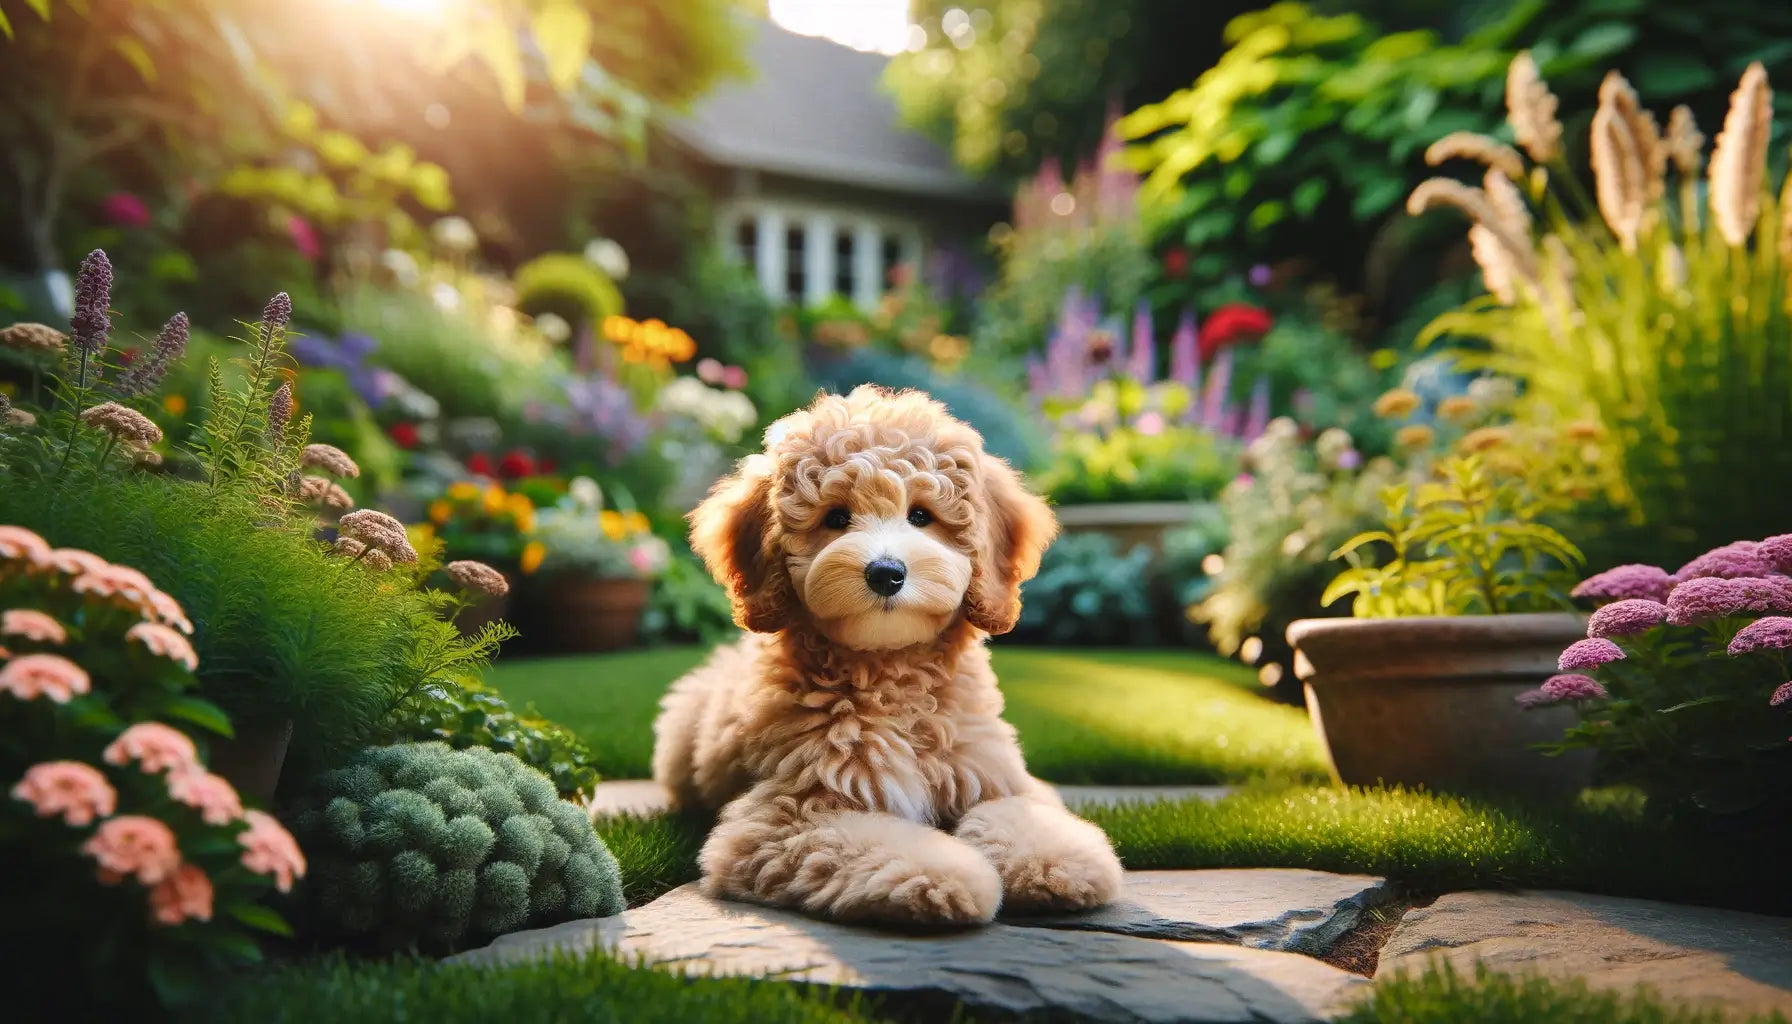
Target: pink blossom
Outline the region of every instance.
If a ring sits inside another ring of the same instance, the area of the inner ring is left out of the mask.
[[[187,636],[192,636],[195,629],[177,601],[169,595],[158,590],[150,595],[148,604],[155,617],[164,624],[179,631]]]
[[[1640,564],[1628,564],[1616,567],[1588,578],[1573,589],[1572,596],[1601,603],[1627,599],[1665,600],[1675,581],[1665,570],[1655,566]]]
[[[1590,617],[1587,632],[1588,637],[1592,638],[1635,635],[1645,633],[1663,623],[1667,615],[1667,607],[1658,601],[1643,599],[1624,599],[1600,607]]]
[[[749,381],[747,370],[738,366],[730,365],[723,368],[722,375],[722,384],[726,387],[733,390],[740,390],[745,388]]]
[[[1696,577],[1678,584],[1667,599],[1668,623],[1679,626],[1696,625],[1732,615],[1792,613],[1792,578],[1777,576],[1736,578]]]
[[[708,384],[719,384],[722,379],[723,367],[719,361],[711,357],[705,357],[698,362],[695,369],[699,379]]]
[[[296,251],[308,262],[315,262],[322,257],[322,243],[316,231],[310,223],[302,217],[294,215],[288,218],[286,225],[288,234]]]
[[[0,559],[25,561],[35,566],[48,565],[51,550],[48,544],[34,532],[16,526],[0,525]]]
[[[1569,673],[1552,676],[1540,687],[1543,693],[1558,701],[1575,701],[1607,698],[1608,694],[1602,685],[1594,679],[1586,675]]]
[[[69,548],[58,548],[49,552],[47,556],[48,563],[57,570],[67,575],[76,576],[106,568],[109,564],[103,559],[84,550]]]
[[[1155,436],[1161,434],[1165,428],[1165,420],[1161,413],[1154,411],[1150,411],[1140,415],[1135,424],[1135,428],[1140,435],[1147,436]]]
[[[1769,702],[1770,706],[1780,706],[1792,702],[1792,680],[1779,686],[1771,696]]]
[[[1737,541],[1713,549],[1699,556],[1680,568],[1675,574],[1675,580],[1682,582],[1693,578],[1714,577],[1727,579],[1764,576],[1772,572],[1773,568],[1758,552],[1759,543],[1752,541]]]
[[[0,669],[0,692],[7,692],[21,700],[30,700],[43,696],[58,704],[65,704],[75,696],[91,692],[91,679],[81,667],[62,657],[48,654],[33,654],[16,658]]]
[[[179,730],[159,722],[144,722],[128,727],[104,751],[102,756],[106,763],[121,766],[136,760],[144,773],[190,770],[198,765],[197,752],[192,740]]]
[[[170,627],[150,622],[142,622],[131,627],[126,634],[126,640],[142,644],[151,654],[169,659],[183,666],[190,672],[196,670],[198,662],[197,655],[190,642],[181,633]]]
[[[202,869],[190,864],[183,864],[150,891],[149,901],[154,920],[159,924],[170,926],[178,925],[189,919],[209,921],[213,913],[214,890],[212,883]]]
[[[1759,543],[1756,553],[1776,571],[1784,573],[1792,573],[1792,534],[1782,534],[1765,539]]]
[[[213,825],[224,825],[241,818],[244,812],[239,795],[228,781],[195,765],[169,771],[166,781],[170,797],[183,804],[201,810],[204,822]]]
[[[81,827],[112,814],[116,811],[117,793],[99,770],[85,763],[65,760],[39,763],[30,768],[10,792],[14,798],[32,805],[37,817],[61,815],[67,825]]]
[[[102,204],[102,212],[106,220],[116,226],[131,229],[140,229],[146,227],[151,223],[152,215],[146,203],[136,195],[124,192],[117,192],[107,197]]]
[[[67,633],[63,626],[52,617],[40,611],[25,609],[14,609],[0,613],[0,635],[22,637],[35,643],[58,644],[67,643]]]
[[[1540,688],[1520,692],[1514,699],[1521,710],[1531,710],[1552,704],[1556,702]]]
[[[1610,640],[1603,638],[1590,638],[1573,643],[1559,656],[1558,667],[1563,672],[1593,668],[1603,664],[1625,659],[1624,651]]]
[[[242,859],[243,866],[258,874],[275,876],[277,888],[281,893],[289,892],[295,877],[302,877],[306,870],[306,863],[298,845],[290,834],[273,816],[259,810],[248,810],[245,815],[250,827],[238,836],[238,841],[245,849]]]
[[[102,882],[113,883],[134,875],[143,885],[153,886],[172,875],[182,862],[173,831],[162,821],[142,815],[122,815],[105,820],[81,848],[82,852],[93,857],[98,863]]]
[[[1728,653],[1733,656],[1760,651],[1777,651],[1792,648],[1792,617],[1768,616],[1755,621],[1737,633],[1728,647]]]

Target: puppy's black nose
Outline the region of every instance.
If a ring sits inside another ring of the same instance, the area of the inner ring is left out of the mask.
[[[866,567],[865,576],[869,588],[878,595],[886,598],[891,597],[900,591],[904,584],[906,576],[906,566],[903,562],[887,557],[875,559]]]

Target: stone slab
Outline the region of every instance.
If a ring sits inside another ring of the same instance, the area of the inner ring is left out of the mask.
[[[1225,870],[1128,872],[1122,896],[1111,905],[1086,914],[1006,919],[1015,925],[1099,931],[1160,939],[1224,943],[1266,949],[1321,955],[1356,924],[1367,909],[1387,903],[1396,895],[1392,886],[1384,879],[1297,869],[1229,869]]]
[[[1466,892],[1443,896],[1434,905],[1408,912],[1383,949],[1377,978],[1404,970],[1417,973],[1433,958],[1448,962],[1460,973],[1473,972],[1476,961],[1503,973],[1583,978],[1590,986],[1627,992],[1646,984],[1671,1001],[1718,1006],[1738,1015],[1782,1012],[1792,1018],[1792,919],[1615,897],[1556,892]]]
[[[1220,786],[1066,786],[1055,787],[1067,804],[1073,807],[1104,806],[1197,798],[1212,802],[1232,792],[1232,787]],[[599,783],[587,804],[593,817],[625,815],[650,816],[666,813],[670,807],[670,796],[664,788],[651,780],[613,780]]]
[[[625,959],[670,966],[695,974],[749,975],[865,989],[947,995],[973,1006],[1013,1012],[1055,1009],[1096,1021],[1258,1023],[1326,1021],[1362,994],[1369,982],[1305,956],[1237,946],[1151,939],[1089,931],[996,925],[948,934],[920,935],[837,925],[778,910],[712,900],[689,885],[617,918],[583,921],[502,937],[489,946],[451,959],[462,964],[506,963],[533,958],[553,950],[606,949]]]

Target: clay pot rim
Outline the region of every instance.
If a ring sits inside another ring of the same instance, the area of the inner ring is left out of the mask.
[[[1393,640],[1405,645],[1466,644],[1476,646],[1500,646],[1508,644],[1570,643],[1585,637],[1587,617],[1581,613],[1568,611],[1495,615],[1427,616],[1388,618],[1317,618],[1296,620],[1286,630],[1286,640],[1296,648],[1316,645],[1330,647],[1371,637],[1383,644]]]

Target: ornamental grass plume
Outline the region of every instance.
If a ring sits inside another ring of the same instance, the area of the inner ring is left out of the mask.
[[[1653,114],[1642,107],[1634,88],[1620,72],[1613,70],[1608,72],[1601,84],[1599,95],[1601,104],[1609,104],[1625,122],[1641,159],[1645,199],[1650,202],[1659,200],[1665,192],[1665,176],[1668,159],[1668,152]]]
[[[362,509],[344,515],[337,526],[342,535],[361,541],[369,547],[382,551],[396,562],[411,564],[417,562],[417,555],[409,540],[402,523],[385,513],[376,510]]]
[[[1561,157],[1562,126],[1557,119],[1558,100],[1543,81],[1529,51],[1521,51],[1509,65],[1505,93],[1508,121],[1520,146],[1539,164],[1549,163]]]
[[[115,884],[127,877],[133,877],[143,885],[154,886],[173,874],[182,861],[175,835],[168,825],[158,819],[141,815],[120,815],[102,821],[91,838],[80,849],[98,863],[102,883]]]
[[[91,692],[91,680],[86,671],[68,659],[49,654],[30,654],[14,658],[0,669],[0,691],[27,702],[42,696],[57,704],[67,704],[73,697]]]
[[[1662,602],[1646,599],[1625,599],[1604,605],[1595,611],[1589,619],[1586,635],[1590,638],[1603,638],[1638,635],[1648,632],[1666,621],[1667,609]]]
[[[144,774],[191,770],[199,766],[196,746],[186,734],[170,726],[156,722],[141,722],[127,728],[102,752],[102,758],[108,765],[123,766],[136,761]]]
[[[1698,577],[1677,584],[1667,599],[1668,623],[1677,626],[1692,626],[1731,616],[1754,614],[1792,614],[1792,577],[1773,576],[1769,577],[1738,578]]]
[[[61,816],[65,824],[75,827],[85,827],[116,812],[117,793],[99,770],[83,762],[64,760],[41,763],[31,766],[10,792],[14,798],[31,805],[37,817]]]
[[[72,348],[81,360],[80,386],[84,387],[87,361],[105,349],[112,326],[109,313],[111,288],[113,283],[113,269],[105,252],[96,248],[85,257],[76,275],[74,309],[71,319]]]
[[[1602,102],[1594,115],[1591,132],[1590,153],[1595,182],[1595,195],[1599,212],[1627,254],[1635,252],[1648,200],[1645,161],[1640,142],[1632,133],[1632,127],[1610,103]]]
[[[0,345],[20,351],[35,354],[58,354],[65,350],[69,336],[51,326],[38,323],[17,323],[0,330]]]
[[[1708,171],[1711,213],[1720,234],[1731,247],[1743,247],[1757,220],[1766,171],[1766,158],[1772,130],[1772,94],[1763,65],[1757,60],[1749,65],[1732,97],[1722,130],[1716,138]]]
[[[160,428],[140,412],[115,402],[110,401],[85,409],[80,415],[80,420],[88,426],[106,432],[115,441],[122,441],[128,444],[145,447],[158,443],[164,438]]]
[[[67,643],[67,631],[56,619],[43,612],[29,609],[11,609],[0,613],[0,636],[21,637],[35,643],[57,645]]]
[[[1766,616],[1755,621],[1738,632],[1727,647],[1727,654],[1735,656],[1765,651],[1779,652],[1792,649],[1792,618],[1781,616]]]
[[[1509,179],[1520,180],[1525,177],[1525,166],[1518,152],[1505,144],[1485,135],[1464,131],[1456,131],[1448,134],[1430,145],[1423,156],[1429,166],[1439,166],[1452,159],[1465,159],[1479,163],[1491,170],[1496,170]]]
[[[301,455],[301,467],[316,468],[338,478],[359,478],[360,468],[353,458],[335,446],[319,443],[312,443],[305,446]]]
[[[467,590],[479,591],[494,597],[504,597],[509,591],[509,584],[503,574],[488,564],[472,560],[457,560],[447,564],[445,571],[455,583]]]
[[[1536,256],[1529,241],[1516,236],[1484,192],[1451,179],[1433,178],[1421,183],[1409,196],[1407,206],[1409,214],[1417,216],[1431,210],[1448,207],[1461,211],[1490,232],[1511,260],[1518,273],[1528,280],[1536,280]]]
[[[1697,177],[1701,168],[1705,138],[1698,128],[1693,114],[1689,107],[1683,104],[1675,107],[1670,114],[1663,143],[1669,158],[1679,174],[1687,178]]]
[[[1590,638],[1578,641],[1568,647],[1559,657],[1558,667],[1563,673],[1595,668],[1601,665],[1625,659],[1625,652],[1609,639],[1601,638]]]
[[[177,313],[165,324],[152,343],[149,353],[134,363],[119,382],[117,389],[121,397],[132,398],[148,395],[159,387],[169,368],[185,355],[190,339],[190,323],[186,313]]]

